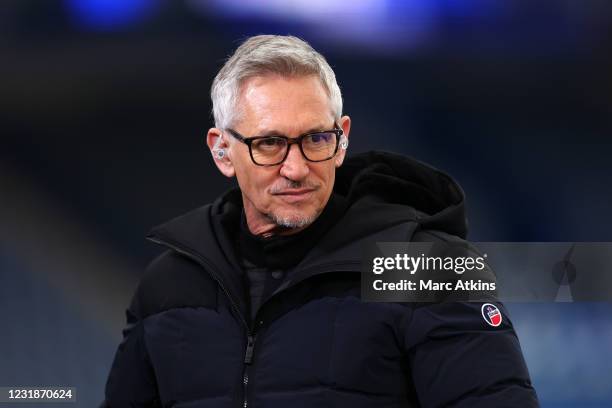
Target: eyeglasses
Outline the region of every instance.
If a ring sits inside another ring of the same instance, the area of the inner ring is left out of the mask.
[[[284,136],[265,136],[245,137],[235,130],[229,128],[225,129],[234,137],[249,147],[249,153],[254,164],[261,166],[271,166],[280,164],[287,158],[291,144],[297,144],[304,158],[309,161],[314,162],[319,162],[328,160],[336,155],[338,148],[338,141],[343,131],[338,125],[334,123],[335,128],[331,130],[306,133],[295,138],[291,138]]]

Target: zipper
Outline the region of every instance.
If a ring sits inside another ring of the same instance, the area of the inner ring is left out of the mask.
[[[253,356],[253,352],[255,339],[255,335],[248,335],[247,338],[247,347],[246,347],[244,363],[246,365],[250,365],[252,362]]]
[[[248,367],[252,364],[255,339],[255,335],[251,330],[246,320],[238,307],[236,302],[224,285],[213,266],[204,258],[169,242],[148,236],[149,240],[155,243],[166,246],[187,257],[193,260],[205,269],[220,287],[227,297],[235,313],[245,328],[247,335],[247,343],[245,353],[243,375],[243,408],[247,408],[248,404],[247,395],[247,388],[249,379],[248,374]]]
[[[247,392],[248,380],[248,366],[245,366],[245,369],[243,375],[243,408],[247,408],[248,406]]]
[[[245,352],[244,364],[243,373],[243,408],[247,408],[248,404],[248,392],[249,372],[249,368],[253,361],[253,353],[256,336],[255,334],[247,334],[247,344]]]

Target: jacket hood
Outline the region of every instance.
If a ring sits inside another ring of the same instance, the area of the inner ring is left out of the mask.
[[[465,195],[460,186],[447,174],[415,159],[397,154],[378,151],[372,151],[351,156],[337,171],[334,192],[347,198],[350,207],[364,201],[386,207],[384,212],[373,213],[368,211],[367,217],[371,223],[386,225],[393,224],[411,217],[420,223],[421,229],[436,229],[465,239],[467,232],[467,222],[465,212]]]

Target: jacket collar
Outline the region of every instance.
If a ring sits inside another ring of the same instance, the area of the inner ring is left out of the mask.
[[[200,264],[218,283],[230,298],[235,307],[245,314],[246,306],[244,297],[245,289],[241,269],[238,263],[233,244],[225,229],[222,214],[229,211],[237,211],[232,204],[236,195],[240,196],[240,192],[236,189],[228,192],[211,204],[205,205],[153,228],[147,236],[149,240],[172,249]]]

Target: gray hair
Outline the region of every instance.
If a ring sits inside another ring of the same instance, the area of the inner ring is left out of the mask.
[[[333,71],[323,56],[312,48],[308,43],[294,36],[264,35],[259,35],[249,38],[241,44],[225,63],[214,79],[211,90],[214,120],[216,128],[225,128],[231,125],[239,116],[241,112],[235,106],[238,99],[241,86],[247,78],[269,74],[277,74],[288,77],[297,76],[315,75],[319,77],[324,88],[329,96],[332,114],[337,122],[342,114],[342,96]]]

